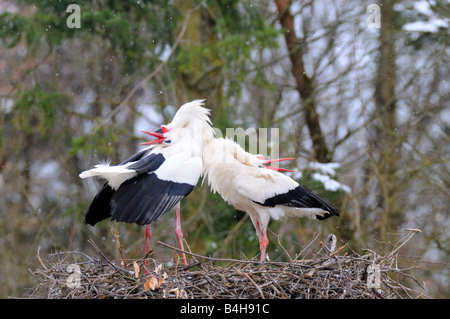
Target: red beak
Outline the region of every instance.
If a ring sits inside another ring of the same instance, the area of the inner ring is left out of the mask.
[[[282,171],[295,172],[294,170],[279,168],[271,166],[265,166],[266,168],[278,171]]]
[[[280,159],[276,159],[266,160],[264,163],[265,167],[273,170],[280,171],[285,171],[294,172],[294,170],[285,169],[271,166],[269,166],[265,165],[274,162],[280,162],[289,160],[293,160],[296,158],[282,158]]]
[[[274,162],[280,162],[289,160],[293,160],[296,158],[280,158],[282,159],[277,159],[265,160],[267,161],[263,164],[266,164]]]
[[[164,138],[163,133],[152,132],[146,131],[140,131],[142,132],[157,138],[157,139],[152,141],[141,143],[141,145],[159,144],[160,144],[165,140],[165,136]]]

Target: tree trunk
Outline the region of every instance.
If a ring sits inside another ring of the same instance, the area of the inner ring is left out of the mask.
[[[290,1],[286,0],[275,0],[279,15],[279,20],[281,25],[285,30],[284,36],[288,50],[290,54],[290,59],[292,66],[291,72],[296,82],[297,89],[302,99],[303,108],[305,113],[305,119],[312,142],[315,159],[320,162],[331,162],[331,154],[328,150],[324,136],[321,129],[320,118],[316,110],[316,105],[314,95],[314,85],[312,79],[306,74],[303,59],[303,52],[299,40],[296,35],[294,27],[294,20],[289,9]]]
[[[376,163],[381,191],[379,203],[380,202],[383,213],[380,225],[381,236],[384,241],[387,232],[395,232],[402,222],[401,214],[397,200],[397,196],[398,192],[396,191],[398,162],[399,155],[398,149],[401,142],[396,132],[397,125],[396,114],[396,98],[395,94],[396,80],[396,63],[394,22],[395,16],[394,5],[397,0],[384,0],[381,9],[381,27],[379,30],[379,59],[377,65],[377,71],[375,81],[375,107],[376,117],[374,133],[372,144],[375,155],[373,158]]]
[[[186,31],[179,47],[178,57],[182,56],[180,64],[185,63],[181,70],[177,70],[176,79],[176,93],[178,101],[180,105],[192,100],[207,98],[207,103],[209,107],[216,108],[220,107],[222,93],[221,62],[218,56],[204,56],[204,50],[205,46],[213,46],[217,41],[217,36],[214,29],[216,23],[210,12],[204,8],[200,7],[190,12],[190,15]],[[188,11],[195,7],[194,1],[177,0],[177,5],[185,18]],[[189,60],[183,61],[184,57]]]

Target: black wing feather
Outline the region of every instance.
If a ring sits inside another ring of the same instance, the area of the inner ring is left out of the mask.
[[[139,174],[143,173],[152,172],[159,168],[163,163],[164,163],[165,159],[163,155],[159,153],[160,154],[151,154],[145,157],[142,157],[134,163],[128,166],[127,168],[130,169],[134,170]]]
[[[302,208],[319,208],[327,212],[324,216],[316,215],[316,218],[320,220],[326,219],[334,215],[339,216],[338,210],[325,200],[307,188],[301,185],[300,185],[284,194],[279,194],[265,200],[264,203],[255,202],[261,205],[266,206],[273,207],[277,205]]]
[[[160,179],[153,173],[149,174],[141,174],[129,180],[125,181],[113,195],[111,199],[111,219],[120,222],[134,222],[140,225],[143,225],[151,223],[176,205],[181,199],[189,194],[193,189],[195,185],[183,183],[177,183]]]
[[[115,192],[106,182],[101,190],[100,190],[91,203],[86,212],[84,220],[84,223],[94,226],[98,222],[104,219],[111,217],[111,207],[110,202],[113,194]]]
[[[111,202],[113,198],[117,198],[125,192],[121,190],[123,184],[127,184],[128,180],[120,186],[118,190],[113,190],[106,182],[103,187],[97,194],[86,211],[84,223],[94,226],[98,222],[112,216],[113,210],[112,204]],[[147,150],[143,150],[138,152],[122,163],[121,165],[131,162],[136,162],[128,166],[129,169],[133,169],[139,174],[148,175],[147,172],[152,172],[156,170],[164,163],[165,159],[162,154],[151,154],[145,156]],[[133,195],[137,198],[133,203],[137,205],[143,205],[137,201],[138,199],[147,197],[145,191],[139,191],[135,188],[136,194]],[[131,212],[132,206],[126,205],[130,207],[126,211]],[[164,189],[158,190],[163,193],[168,191]],[[130,197],[133,193],[127,193]],[[137,212],[141,211],[145,208],[141,208]],[[151,204],[155,206],[155,201]],[[130,189],[127,185],[126,190]],[[154,188],[154,192],[156,193],[156,188]],[[150,205],[148,202],[146,206]],[[128,203],[123,203],[124,205]]]
[[[144,149],[137,152],[129,158],[121,163],[119,164],[122,165],[123,165],[130,162],[134,162],[140,160],[146,154],[147,150]]]

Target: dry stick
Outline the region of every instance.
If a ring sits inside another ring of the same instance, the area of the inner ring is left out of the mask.
[[[224,240],[222,246],[222,248],[220,248],[220,251],[224,251],[224,246],[225,248],[234,235],[240,228],[245,222],[248,219],[249,215],[245,213],[244,217],[239,220],[239,221],[228,234],[226,238]]]
[[[279,295],[286,298],[299,294],[304,297],[311,297],[331,298],[340,297],[347,298],[364,297],[381,298],[375,292],[367,289],[365,283],[360,277],[366,263],[371,261],[339,255],[332,257],[338,260],[338,265],[331,265],[333,271],[321,271],[317,267],[314,274],[307,278],[304,271],[310,269],[310,264],[302,265],[301,270],[296,263],[288,263],[278,269],[265,270],[249,264],[237,264],[238,271],[233,267],[225,269],[207,266],[211,263],[203,264],[203,270],[186,274],[182,273],[176,278],[170,275],[173,280],[166,280],[167,286],[166,290],[183,285],[187,288],[196,288],[188,292],[192,298],[231,297],[238,297],[261,298],[261,290],[266,297],[271,295],[272,288]],[[92,260],[88,262],[94,267],[89,267],[89,271],[83,272],[83,277],[88,281],[83,291],[62,289],[61,291],[55,288],[65,285],[66,272],[63,264],[70,262],[65,258],[57,263],[57,268],[40,256],[44,265],[34,273],[39,283],[32,293],[35,297],[39,288],[45,288],[48,293],[47,297],[68,298],[74,297],[79,298],[79,293],[85,292],[88,298],[95,296],[127,298],[144,297],[149,296],[141,289],[142,281],[126,276],[126,273],[117,273],[116,267],[107,263],[108,259]],[[382,272],[382,282],[390,291],[378,291],[383,297],[388,298],[395,296],[401,299],[403,294],[410,298],[423,296],[425,294],[403,286],[386,275],[385,271],[397,271],[400,275],[405,275],[401,271],[385,267]],[[153,297],[161,297],[163,292],[150,292]],[[247,274],[258,286],[254,285],[243,273]],[[249,289],[244,283],[242,279],[254,288]],[[348,259],[356,264],[346,265]],[[61,255],[65,257],[66,253]]]
[[[383,259],[388,259],[394,255],[396,253],[405,245],[410,241],[415,234],[421,232],[419,229],[405,229],[405,230],[410,232],[406,235],[405,236],[402,243],[387,255],[388,256],[383,257]]]
[[[93,247],[103,258],[116,272],[120,274],[125,278],[126,278],[134,280],[133,278],[128,276],[124,276],[123,272],[128,273],[128,270],[122,269],[109,260],[100,249],[92,239],[89,239],[88,241]]]
[[[248,263],[257,264],[261,264],[261,262],[259,261],[245,261],[232,259],[228,259],[218,258],[208,257],[197,254],[187,251],[185,251],[160,241],[157,241],[157,244],[159,244],[179,252],[183,252],[192,256],[200,258],[205,260],[216,261],[229,262]]]
[[[243,272],[242,272],[238,269],[236,269],[236,272],[240,275],[245,277],[256,287],[260,294],[262,299],[265,299],[264,295],[261,289],[251,277],[247,274]]]
[[[385,274],[389,270],[404,276],[410,276],[402,271],[411,269],[393,269],[388,266],[382,268],[382,282],[389,290],[373,291],[367,289],[365,283],[360,277],[361,273],[371,261],[360,257],[354,258],[350,256],[334,255],[337,264],[326,266],[332,268],[326,271],[320,271],[321,266],[317,267],[314,274],[305,274],[311,267],[311,263],[298,266],[298,263],[287,263],[278,269],[267,270],[263,268],[255,271],[251,264],[236,263],[238,270],[233,267],[226,269],[213,267],[209,269],[211,263],[204,263],[202,271],[196,271],[186,275],[182,273],[173,281],[167,280],[167,290],[176,286],[183,285],[187,288],[196,288],[188,292],[192,298],[230,297],[238,297],[261,298],[261,292],[266,296],[272,296],[272,291],[285,298],[299,294],[304,297],[310,297],[333,298],[338,297],[347,298],[364,297],[379,298],[378,291],[383,298],[404,297],[412,298],[424,296],[424,292],[418,292],[400,284]],[[41,269],[34,273],[40,284],[32,290],[32,296],[36,296],[39,288],[46,288],[48,298],[52,297],[52,293],[56,293],[53,297],[62,298],[80,298],[79,293],[83,292],[89,296],[106,296],[122,298],[148,297],[141,288],[142,282],[126,276],[127,272],[117,273],[118,266],[108,265],[108,259],[95,260],[88,258],[93,267],[82,275],[87,281],[84,291],[63,289],[60,293],[55,287],[66,285],[64,280],[67,276],[64,266],[68,261],[68,253],[64,252],[50,255],[55,256],[61,254],[62,258],[58,261],[56,269],[41,256],[42,264]],[[154,291],[152,297],[161,297],[162,293]],[[405,236],[394,248],[402,244],[407,237]],[[328,258],[321,258],[314,263],[321,263]],[[248,285],[254,287],[249,290]],[[259,261],[254,267],[258,267]],[[264,264],[270,267],[270,263]],[[244,273],[248,274],[252,281]]]
[[[348,243],[347,243],[341,247],[333,253],[329,255],[331,256],[329,257],[332,257],[339,253],[339,252],[348,246]]]
[[[321,233],[317,233],[316,235],[310,243],[304,248],[302,250],[298,255],[297,254],[295,258],[297,261],[297,258],[301,256],[305,250],[307,250],[319,236],[320,234]]]
[[[40,251],[41,247],[39,246],[37,250],[37,254],[36,256],[38,260],[42,266],[45,270],[49,270],[47,268],[40,257]]]
[[[125,259],[121,244],[120,245],[119,236],[117,233],[114,229],[111,229],[111,233],[113,234],[115,241],[116,246],[121,256],[123,265],[126,266],[126,259]]]
[[[197,254],[174,247],[166,243],[157,240],[157,244],[159,244],[179,252],[183,252],[192,256],[207,260],[214,262],[230,262],[246,264],[251,264],[272,265],[276,265],[285,266],[286,264],[287,263],[277,262],[264,262],[253,260],[255,261],[249,260],[242,260],[223,258],[218,258],[208,257]]]
[[[286,255],[289,259],[290,262],[294,261],[293,260],[289,253],[288,252],[282,244],[280,240],[280,236],[275,233],[268,228],[266,229],[273,234],[273,235],[277,237],[277,241],[279,245],[282,249]]]
[[[305,279],[304,278],[300,278],[300,281],[305,283],[309,286],[311,287],[319,293],[324,299],[329,299],[324,295],[323,295],[321,291],[315,286]]]

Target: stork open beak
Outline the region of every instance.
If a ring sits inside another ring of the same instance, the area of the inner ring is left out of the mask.
[[[273,162],[280,162],[289,160],[293,160],[296,158],[283,158],[279,159],[275,159],[267,160],[263,163],[265,166],[267,168],[278,171],[285,171],[294,172],[294,170],[285,169],[271,166],[267,166],[267,164],[269,164]]]
[[[152,141],[141,143],[141,145],[159,144],[161,144],[165,139],[162,129],[158,129],[158,130],[154,132],[144,131],[140,131],[142,132],[157,138],[157,139]]]

